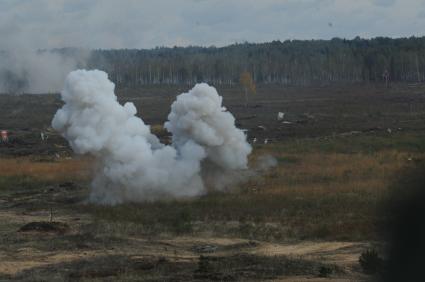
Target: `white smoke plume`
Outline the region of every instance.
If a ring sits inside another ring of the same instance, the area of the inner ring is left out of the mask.
[[[123,106],[118,103],[114,91],[114,85],[108,78],[106,72],[78,70],[70,73],[66,79],[64,88],[61,95],[65,105],[58,110],[52,121],[52,126],[66,138],[76,153],[93,155],[99,160],[99,168],[92,184],[90,201],[106,204],[115,204],[126,202],[146,201],[164,197],[188,197],[203,194],[209,184],[203,178],[205,168],[227,172],[247,169],[247,158],[252,149],[242,131],[235,127],[235,118],[222,107],[222,99],[214,88],[200,83],[187,93],[179,95],[173,104],[165,126],[172,135],[172,145],[161,144],[156,136],[151,133],[149,126],[136,116],[136,107],[131,103],[127,103]],[[217,175],[225,178],[225,174]]]

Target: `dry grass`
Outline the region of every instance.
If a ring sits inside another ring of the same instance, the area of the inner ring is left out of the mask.
[[[394,151],[381,151],[374,154],[364,154],[322,153],[288,154],[282,153],[274,154],[279,162],[279,166],[262,178],[260,193],[275,194],[285,194],[289,193],[304,194],[313,194],[317,196],[324,194],[335,192],[357,192],[364,191],[376,193],[383,192],[393,180],[393,176],[405,166],[409,163],[410,153]],[[273,153],[268,150],[263,148],[254,153],[258,156],[264,154]]]
[[[168,131],[166,130],[162,124],[153,124],[155,125],[150,125],[150,129],[153,134],[158,137],[161,138],[166,136],[169,135]]]
[[[77,181],[85,180],[89,179],[92,171],[93,161],[89,158],[84,158],[64,159],[53,161],[37,161],[30,158],[26,158],[6,158],[0,159],[0,177],[28,177],[43,181],[64,181],[68,180]]]

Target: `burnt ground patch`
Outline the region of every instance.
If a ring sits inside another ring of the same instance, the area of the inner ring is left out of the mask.
[[[69,231],[70,229],[69,225],[65,223],[61,222],[51,221],[53,222],[41,221],[39,222],[31,222],[24,225],[20,228],[19,228],[18,232],[31,232],[50,233],[54,233],[63,234]]]

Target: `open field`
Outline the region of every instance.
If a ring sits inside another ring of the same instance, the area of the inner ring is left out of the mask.
[[[153,281],[365,281],[372,277],[363,273],[358,261],[362,251],[375,247],[384,258],[388,227],[394,215],[388,206],[398,199],[400,184],[405,173],[422,164],[425,157],[425,85],[397,85],[390,89],[371,85],[365,86],[310,88],[293,88],[261,87],[245,109],[239,89],[223,89],[224,104],[235,116],[240,127],[248,129],[249,139],[257,138],[251,163],[266,155],[275,157],[279,164],[263,174],[254,176],[228,191],[211,193],[195,199],[169,200],[139,204],[128,204],[109,207],[86,203],[94,161],[89,157],[74,156],[62,138],[48,129],[53,114],[61,104],[57,96],[0,96],[0,128],[11,130],[11,144],[0,146],[0,280],[12,280]],[[141,96],[130,90],[119,90],[120,101],[134,101],[140,114],[166,142],[168,134],[160,128],[178,89],[164,88],[141,89]],[[20,229],[27,223],[49,221],[60,222],[34,230]],[[277,111],[286,112],[285,123],[276,120]],[[49,137],[47,141],[40,141],[39,133],[44,130]],[[408,194],[408,187],[402,187],[404,193]],[[264,138],[271,142],[263,145]]]

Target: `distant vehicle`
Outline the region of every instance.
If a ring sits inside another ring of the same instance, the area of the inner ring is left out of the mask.
[[[278,112],[277,120],[280,121],[282,121],[284,119],[285,113],[281,112]]]
[[[3,130],[0,132],[1,140],[3,143],[7,143],[9,139],[8,138],[8,132],[7,130]]]

